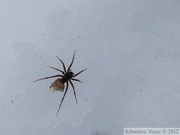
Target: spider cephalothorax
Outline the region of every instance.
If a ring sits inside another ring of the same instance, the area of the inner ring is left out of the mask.
[[[60,109],[63,101],[68,89],[68,88],[70,82],[70,86],[71,85],[73,89],[76,102],[77,104],[77,99],[74,85],[73,85],[72,81],[77,81],[82,83],[82,82],[74,77],[78,76],[81,73],[86,70],[86,69],[79,71],[81,72],[76,73],[76,74],[71,71],[71,69],[70,69],[74,61],[75,54],[75,50],[74,53],[74,54],[71,62],[68,68],[66,69],[64,62],[59,58],[57,57],[60,62],[62,63],[64,71],[61,70],[53,67],[48,67],[52,69],[53,69],[62,73],[63,74],[60,74],[52,76],[41,78],[35,81],[33,82],[35,82],[46,79],[58,77],[60,78],[58,78],[51,84],[50,88],[52,88],[56,91],[61,91],[64,92],[63,98],[62,99],[57,112],[56,116],[57,116]],[[64,84],[66,83],[66,87],[65,92],[64,91],[64,86],[65,88]]]

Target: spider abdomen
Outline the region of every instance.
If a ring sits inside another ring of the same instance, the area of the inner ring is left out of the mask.
[[[64,84],[60,78],[59,78],[55,80],[50,87],[50,88],[54,87],[52,88],[56,91],[60,91],[64,92],[64,86],[65,88]]]

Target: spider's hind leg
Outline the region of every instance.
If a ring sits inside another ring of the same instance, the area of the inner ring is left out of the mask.
[[[78,103],[76,95],[75,88],[71,80],[69,80],[70,83],[73,89],[74,95],[76,102],[77,103]]]
[[[66,84],[66,88],[62,99],[58,108],[56,116],[58,116],[58,114],[59,112],[63,101],[68,89],[68,81]]]
[[[33,83],[38,81],[47,79],[57,77],[64,77],[61,75],[53,75],[55,76],[51,76],[38,79],[34,81],[33,82]]]

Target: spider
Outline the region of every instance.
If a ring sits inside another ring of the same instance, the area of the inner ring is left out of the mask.
[[[55,91],[61,91],[65,93],[62,98],[59,106],[57,112],[56,116],[58,116],[58,114],[60,110],[62,104],[67,92],[69,86],[69,82],[71,86],[72,86],[76,103],[78,103],[76,95],[75,88],[72,82],[72,81],[76,81],[82,83],[82,82],[74,77],[78,76],[81,73],[85,71],[87,68],[77,73],[76,74],[71,71],[71,67],[74,61],[75,55],[76,50],[75,49],[72,60],[68,68],[66,69],[64,62],[59,58],[57,56],[57,58],[62,64],[64,71],[61,70],[50,66],[51,67],[47,67],[53,69],[62,73],[63,74],[60,74],[52,76],[42,78],[38,79],[35,81],[33,82],[35,82],[46,79],[58,77],[51,85],[50,88],[52,88],[52,86]],[[66,87],[65,92],[64,91],[64,86],[65,88],[64,84],[66,84]]]

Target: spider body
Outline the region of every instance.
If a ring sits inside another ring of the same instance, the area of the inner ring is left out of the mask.
[[[75,89],[75,88],[72,82],[73,81],[81,82],[82,84],[82,82],[74,77],[78,76],[81,73],[85,71],[87,68],[77,73],[76,74],[71,71],[71,69],[70,69],[74,61],[75,54],[75,50],[74,53],[74,54],[71,62],[68,68],[66,69],[64,62],[59,58],[57,57],[60,62],[62,63],[64,71],[61,70],[53,67],[48,67],[55,70],[60,72],[62,73],[57,75],[41,78],[35,81],[33,82],[35,82],[46,79],[58,77],[51,85],[50,88],[52,88],[52,86],[55,91],[61,91],[65,93],[64,94],[63,96],[58,109],[56,116],[57,116],[61,107],[63,101],[68,89],[69,84],[69,82],[71,86],[72,86],[76,102],[77,103],[78,103],[77,100]],[[65,92],[64,91],[65,85],[66,83],[66,87]]]
[[[72,77],[74,73],[71,71],[69,72],[67,72],[61,79],[62,83],[68,82],[68,79],[69,81]]]
[[[65,88],[63,81],[62,83],[62,79],[59,78],[57,79],[51,84],[50,88],[52,88],[52,86],[55,91],[59,91],[64,92],[64,86]]]

